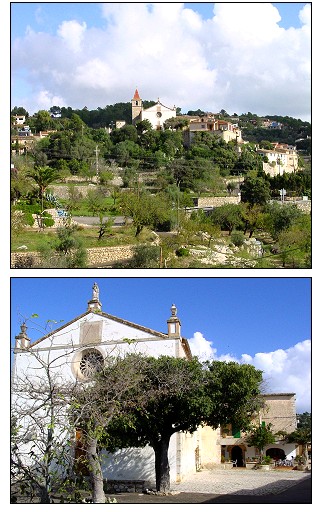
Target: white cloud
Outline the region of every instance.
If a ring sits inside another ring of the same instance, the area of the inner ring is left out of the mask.
[[[188,340],[191,348],[192,354],[198,356],[202,360],[216,359],[216,354],[217,350],[212,347],[213,342],[206,340],[203,335],[199,332],[195,332],[192,338]]]
[[[64,41],[68,48],[74,52],[79,52],[81,49],[81,44],[83,40],[83,36],[87,26],[86,23],[79,24],[76,20],[69,21],[64,21],[60,26],[57,33]]]
[[[300,12],[302,27],[286,29],[279,27],[280,16],[278,8],[268,3],[217,3],[214,7],[214,16],[207,21],[190,9],[186,9],[182,3],[159,3],[153,4],[135,3],[108,3],[101,5],[103,20],[102,28],[88,28],[85,22],[80,23],[75,20],[63,21],[54,36],[31,30],[23,37],[13,42],[12,49],[13,90],[17,90],[16,80],[22,70],[31,84],[35,94],[41,90],[49,91],[49,95],[63,98],[66,106],[94,109],[113,103],[130,101],[136,86],[144,99],[160,99],[165,105],[181,107],[183,111],[200,108],[209,111],[218,111],[223,108],[230,113],[254,112],[260,115],[271,114],[287,115],[310,119],[310,70],[311,66],[310,47],[310,16],[311,8],[308,3]],[[35,97],[29,96],[28,105],[22,105],[31,112],[38,110]],[[13,98],[13,105],[18,104],[18,98]]]
[[[302,341],[287,349],[280,349],[270,352],[258,352],[254,356],[247,354],[242,354],[239,359],[231,354],[224,354],[218,355],[217,350],[213,346],[213,342],[205,339],[202,333],[196,332],[189,341],[191,349],[193,355],[197,355],[201,360],[205,360],[236,361],[242,363],[250,364],[263,371],[264,388],[264,392],[271,393],[296,393],[296,404],[297,412],[311,411],[311,340]]]

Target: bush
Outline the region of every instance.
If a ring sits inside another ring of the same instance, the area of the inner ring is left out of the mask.
[[[33,226],[33,225],[35,221],[35,220],[31,213],[29,212],[25,212],[24,215],[24,221],[26,225]]]
[[[234,231],[231,235],[231,242],[237,247],[241,247],[243,244],[245,240],[245,238],[243,232],[239,231],[235,232]]]
[[[52,227],[54,225],[54,221],[51,214],[44,212],[42,219],[43,219],[43,223],[45,227]]]
[[[189,250],[185,248],[182,247],[176,250],[176,254],[178,257],[182,257],[189,256]]]

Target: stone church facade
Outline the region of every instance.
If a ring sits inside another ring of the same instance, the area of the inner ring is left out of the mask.
[[[164,122],[173,117],[176,117],[176,107],[171,108],[164,105],[158,100],[156,104],[146,109],[143,108],[143,103],[141,99],[137,89],[136,89],[133,97],[131,101],[132,107],[132,124],[135,124],[140,121],[147,120],[152,124],[153,129],[159,130],[163,129]]]

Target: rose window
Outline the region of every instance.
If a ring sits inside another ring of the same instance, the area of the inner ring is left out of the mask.
[[[83,354],[80,363],[80,370],[85,378],[91,378],[94,374],[102,370],[104,364],[104,360],[102,354],[98,350],[89,350]]]

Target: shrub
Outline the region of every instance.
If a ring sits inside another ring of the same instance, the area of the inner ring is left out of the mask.
[[[52,227],[54,225],[54,221],[51,214],[44,212],[43,221],[45,227]]]
[[[182,257],[189,256],[189,250],[185,248],[182,247],[176,250],[176,254],[178,257]]]
[[[240,247],[243,245],[245,238],[243,233],[244,232],[238,231],[231,233],[231,241],[235,246]]]

